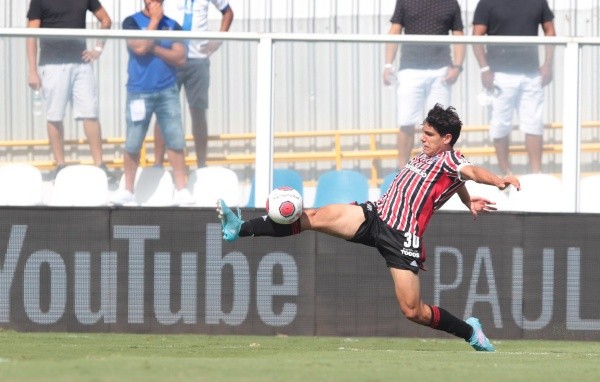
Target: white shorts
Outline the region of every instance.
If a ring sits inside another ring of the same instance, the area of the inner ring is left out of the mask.
[[[67,103],[71,103],[73,115],[75,119],[93,119],[98,118],[98,100],[94,72],[91,64],[87,63],[77,64],[72,63],[70,64],[54,64],[44,65],[40,67],[43,94],[46,102],[46,120],[56,122],[64,120]]]
[[[541,82],[541,76],[537,75],[533,77],[521,74],[512,74],[496,72],[494,78],[494,85],[500,88],[501,92],[493,98],[490,107],[490,137],[493,139],[502,138],[508,136],[512,130],[513,126],[513,114],[516,110],[519,120],[520,129],[524,134],[539,135],[543,135],[543,118],[544,92]]]
[[[444,81],[447,74],[448,66],[437,69],[404,69],[397,72],[397,125],[401,127],[408,126],[415,126],[421,124],[424,118],[425,113],[432,108],[437,102],[447,107],[450,102],[451,87]]]

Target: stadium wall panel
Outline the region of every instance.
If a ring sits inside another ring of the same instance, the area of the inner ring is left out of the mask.
[[[5,208],[0,208],[0,327],[21,331],[167,333],[366,336],[449,337],[443,333],[411,323],[402,316],[395,299],[392,281],[384,261],[374,249],[313,232],[282,239],[263,238],[241,239],[233,243],[224,242],[213,210],[190,208]],[[599,214],[497,214],[480,216],[475,222],[467,212],[438,212],[433,218],[424,239],[427,252],[426,272],[420,272],[423,301],[441,306],[460,317],[479,316],[490,339],[522,338],[600,340],[600,307],[596,293],[600,288],[600,240],[597,228]],[[245,218],[260,217],[261,210],[243,210]]]

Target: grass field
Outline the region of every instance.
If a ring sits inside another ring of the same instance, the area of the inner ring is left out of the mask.
[[[476,381],[600,381],[600,342],[518,341],[494,341],[497,353],[477,353],[459,339],[431,340],[388,338],[366,338],[226,336],[39,333],[19,333],[11,331],[0,331],[0,381],[257,381]]]

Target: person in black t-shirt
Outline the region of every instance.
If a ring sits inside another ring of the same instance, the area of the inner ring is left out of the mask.
[[[106,170],[102,162],[102,149],[100,124],[98,118],[98,100],[92,62],[100,58],[105,41],[97,41],[95,46],[88,50],[84,39],[40,38],[39,67],[38,63],[38,43],[36,38],[28,38],[27,43],[28,71],[28,85],[35,91],[42,91],[46,106],[46,117],[49,140],[56,164],[55,175],[65,166],[64,147],[63,148],[64,134],[63,121],[67,104],[71,103],[73,113],[76,120],[82,120],[85,133],[90,145],[90,151],[94,164]],[[91,11],[100,23],[102,29],[109,29],[112,23],[109,15],[98,0],[31,0],[27,15],[29,28],[71,28],[86,29],[86,12]]]
[[[545,59],[541,66],[538,61],[538,46],[493,44],[486,47],[478,44],[472,47],[480,67],[482,84],[488,93],[495,94],[490,104],[490,136],[494,141],[499,167],[504,174],[511,174],[509,155],[509,136],[513,126],[513,111],[518,113],[520,130],[525,134],[525,144],[529,159],[530,172],[535,173],[541,172],[543,141],[543,123],[544,87],[552,81],[553,46],[547,45],[545,49]],[[545,36],[555,36],[554,16],[548,5],[547,0],[480,0],[476,8],[473,20],[473,35],[530,36],[537,36],[540,24]]]
[[[455,83],[462,69],[465,49],[463,44],[454,44],[452,56],[449,44],[425,44],[403,43],[401,49],[399,69],[397,73],[393,63],[398,48],[397,44],[386,44],[383,80],[386,85],[396,84],[397,100],[397,123],[399,130],[397,139],[399,169],[403,168],[410,158],[415,138],[415,128],[423,119],[423,114],[437,103],[445,105],[450,104],[451,85]],[[463,25],[459,3],[455,0],[397,0],[394,13],[391,19],[389,34],[414,34],[437,35],[463,35]]]

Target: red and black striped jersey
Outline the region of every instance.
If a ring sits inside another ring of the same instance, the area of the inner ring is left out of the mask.
[[[460,168],[465,165],[472,165],[459,151],[445,151],[431,157],[421,153],[411,160],[400,172],[393,181],[386,193],[380,197],[376,204],[379,217],[390,227],[400,231],[413,233],[418,236],[422,236],[434,211],[440,208],[465,182],[460,176]]]

